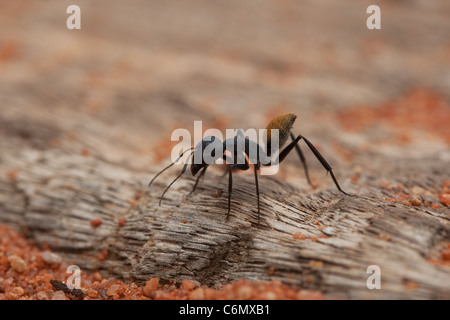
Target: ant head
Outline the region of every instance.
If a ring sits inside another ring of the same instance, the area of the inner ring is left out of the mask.
[[[213,163],[222,156],[223,152],[219,151],[224,149],[223,148],[222,144],[219,139],[213,136],[207,136],[195,146],[193,154],[193,158],[192,163],[190,169],[193,176],[197,174],[199,170],[208,166]]]
[[[267,130],[267,136],[266,140],[267,150],[267,154],[270,155],[272,150],[271,149],[271,129],[279,129],[279,147],[281,148],[289,137],[292,128],[295,121],[297,117],[294,113],[287,113],[277,117],[270,121],[266,128]]]

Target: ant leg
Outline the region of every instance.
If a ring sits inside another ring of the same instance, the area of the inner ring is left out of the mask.
[[[203,177],[206,171],[207,167],[204,167],[197,178],[192,190],[188,195],[192,194],[196,189],[197,186],[200,179],[201,178]]]
[[[255,178],[256,190],[258,205],[258,225],[260,225],[260,198],[258,182],[257,170],[259,169],[259,165],[254,165],[254,172]],[[275,211],[276,218],[279,220],[281,220],[277,213]]]
[[[228,191],[228,210],[226,218],[227,222],[229,219],[231,204],[232,185],[232,171],[230,166],[229,173]]]
[[[302,163],[304,168],[305,174],[307,181],[310,186],[314,187],[310,179],[306,162],[305,158],[303,154],[299,145],[297,144],[295,144],[295,148],[298,155]],[[290,136],[293,142],[295,139],[295,138],[292,132],[290,132]]]
[[[258,206],[258,225],[260,225],[260,198],[258,182],[257,170],[259,169],[259,165],[254,165],[254,172],[255,178],[256,190]],[[275,211],[276,218],[279,220],[281,220],[277,213]]]
[[[228,194],[228,210],[226,219],[228,222],[230,213],[231,205],[232,185],[232,169],[247,170],[249,167],[248,161],[245,158],[245,163],[243,164],[232,164],[229,168],[228,174],[229,174]]]
[[[221,177],[219,178],[222,178],[226,176],[229,172],[233,163],[233,159],[229,156],[225,154],[223,156],[223,160],[225,160],[224,164],[226,167],[225,171]]]
[[[257,199],[258,217],[258,226],[260,223],[260,198],[258,182],[258,175],[257,173],[259,165],[254,165],[254,171],[255,181],[256,189]]]
[[[161,202],[163,197],[168,190],[174,182],[178,179],[184,174],[189,163],[190,158],[193,154],[195,152],[192,152],[189,156],[179,175],[167,186],[160,198],[159,205],[161,205]]]
[[[281,163],[286,157],[293,149],[297,144],[301,138],[304,138],[300,135],[296,138],[283,149],[279,154],[276,163],[277,164]],[[272,165],[272,161],[271,163],[268,165]]]
[[[335,184],[339,191],[346,195],[350,195],[349,194],[343,191],[340,186],[333,172],[331,167],[328,163],[315,147],[312,144],[309,140],[304,137],[302,137],[305,142],[316,157],[321,163],[324,168],[329,172]]]
[[[310,149],[321,163],[324,168],[329,172],[336,186],[339,191],[346,195],[350,195],[349,194],[343,191],[338,183],[336,178],[335,177],[331,167],[328,163],[315,147],[313,146],[311,142],[301,135],[298,135],[293,141],[280,152],[278,159],[278,163],[281,163],[292,150],[298,142],[302,139],[303,139]]]

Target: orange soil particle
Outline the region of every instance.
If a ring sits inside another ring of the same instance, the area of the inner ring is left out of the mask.
[[[12,182],[16,180],[17,179],[17,175],[18,171],[16,170],[11,170],[7,172],[7,176],[8,180]]]
[[[273,267],[269,267],[267,270],[267,274],[270,275],[274,275],[275,273],[275,268]]]
[[[85,157],[89,156],[90,154],[89,150],[88,150],[84,148],[80,151],[80,154]]]
[[[444,204],[448,206],[450,206],[450,194],[441,194],[439,198],[442,204]]]
[[[353,183],[358,183],[359,179],[359,175],[356,174],[352,176],[351,181]]]
[[[450,261],[450,248],[446,248],[448,249],[444,249],[441,253],[442,257],[442,260],[449,261]]]
[[[160,286],[159,283],[159,279],[157,278],[151,278],[151,279],[147,281],[143,289],[143,292],[146,297],[150,297],[151,298],[153,294],[153,292],[157,291]]]
[[[124,226],[126,222],[126,218],[122,218],[118,223],[119,227],[123,227]]]
[[[138,192],[135,196],[134,199],[131,200],[130,203],[131,206],[135,206],[141,198],[142,197],[142,193]]]
[[[102,220],[99,218],[97,218],[90,221],[91,226],[97,228],[95,227],[99,227],[102,223]]]
[[[309,238],[302,233],[301,232],[297,232],[293,234],[294,239],[305,240],[309,239],[310,240],[313,242],[315,242],[320,239],[319,238],[323,239],[328,238],[325,236],[324,238],[322,234],[320,237],[314,236],[309,237]]]
[[[403,186],[398,186],[394,187],[385,182],[382,182],[383,189],[392,195],[392,197],[385,197],[385,200],[391,202],[397,202],[412,206],[421,206],[430,207],[434,209],[439,209],[441,204],[434,202],[430,204],[428,201],[424,201],[420,196],[412,192],[408,193],[405,191]],[[445,192],[445,181],[444,183],[444,187],[442,192]],[[440,199],[443,204],[446,204],[442,200],[442,196]],[[445,193],[441,193],[441,195]]]
[[[428,262],[435,265],[440,265],[450,267],[450,261],[445,260],[441,259],[442,260],[436,259],[427,259],[427,263]]]
[[[78,138],[77,134],[76,134],[73,132],[69,132],[66,136],[66,137],[69,142],[73,142],[78,140]]]
[[[105,250],[100,251],[97,256],[99,261],[103,261],[107,259],[109,254],[109,253],[108,249],[103,249]]]
[[[413,194],[411,196],[410,194],[409,200],[410,204],[414,206],[420,206],[422,204],[422,200],[421,200],[420,196]]]
[[[305,240],[306,238],[307,237],[300,232],[298,232],[294,234],[293,237],[295,239]]]
[[[431,205],[432,208],[434,209],[438,209],[440,206],[440,204],[436,202],[433,202]]]
[[[381,184],[383,187],[387,188],[391,188],[391,185],[386,181],[382,181]]]
[[[439,201],[440,199],[441,203],[447,206],[450,206],[450,180],[447,180],[443,182],[443,186],[441,192],[439,196]]]
[[[17,42],[13,40],[9,40],[8,42],[0,44],[0,64],[5,64],[10,62],[14,60],[19,56],[20,46]]]
[[[418,288],[418,283],[414,281],[406,281],[404,284],[406,288],[410,290],[414,290]]]
[[[440,137],[448,144],[450,144],[450,106],[444,97],[434,92],[424,89],[417,89],[411,91],[400,97],[384,103],[376,107],[362,106],[358,106],[342,111],[338,116],[340,123],[344,129],[351,131],[361,131],[367,128],[382,124],[386,124],[395,129],[397,133],[397,143],[407,143],[412,141],[410,136],[406,134],[413,129],[417,129],[435,134]]]
[[[322,261],[318,261],[313,260],[309,261],[309,266],[313,268],[314,269],[319,269],[323,267],[323,263]]]
[[[450,244],[447,244],[446,248],[444,248],[441,252],[441,259],[428,259],[427,262],[438,265],[442,265],[445,266],[450,267]]]
[[[396,198],[388,197],[386,197],[385,200],[391,202],[399,202],[407,205],[411,205],[409,201],[404,200]]]
[[[267,282],[253,282],[243,279],[226,285],[219,289],[212,289],[193,280],[184,279],[179,286],[175,283],[161,284],[158,278],[150,278],[144,285],[139,286],[135,283],[125,283],[114,278],[104,278],[97,272],[90,273],[81,271],[81,297],[67,292],[67,288],[61,287],[72,273],[66,273],[67,266],[74,263],[67,263],[58,255],[49,251],[41,251],[22,235],[4,225],[0,225],[0,300],[66,300],[73,299],[96,300],[138,300],[161,299],[223,299],[227,300],[242,299],[325,299],[324,295],[317,291],[303,290],[284,285],[277,281]],[[312,266],[319,269],[322,265],[321,261],[313,261]]]
[[[193,282],[193,281],[186,279],[184,279],[181,284],[181,288],[184,289],[188,290],[192,290],[196,287],[196,283]]]
[[[383,234],[379,234],[378,237],[378,239],[385,241],[389,241],[390,239],[391,238],[387,235]]]

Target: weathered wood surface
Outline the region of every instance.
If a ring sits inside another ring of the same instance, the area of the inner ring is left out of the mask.
[[[403,96],[405,90],[430,85],[445,104],[437,117],[448,118],[448,79],[442,71],[450,62],[442,58],[449,29],[443,8],[407,4],[409,9],[387,6],[386,12],[399,15],[398,20],[382,20],[396,32],[384,31],[374,38],[359,27],[358,13],[366,10],[345,1],[345,19],[336,16],[323,26],[307,18],[315,13],[333,12],[306,3],[300,11],[289,1],[276,8],[274,18],[259,1],[242,7],[222,3],[222,9],[198,0],[195,4],[204,11],[188,11],[184,35],[175,34],[171,25],[156,29],[148,20],[161,27],[165,16],[181,16],[187,8],[180,4],[165,8],[155,2],[148,6],[148,18],[137,4],[118,11],[119,5],[100,8],[83,1],[79,6],[90,13],[84,24],[88,30],[76,35],[58,27],[60,21],[53,17],[47,25],[35,25],[35,32],[45,32],[50,40],[44,43],[22,33],[27,25],[59,12],[57,2],[50,1],[41,8],[6,6],[1,14],[16,13],[22,18],[10,22],[10,34],[1,34],[0,121],[0,221],[23,231],[39,245],[47,245],[81,268],[140,282],[154,276],[169,280],[194,279],[213,287],[235,279],[277,280],[304,288],[321,290],[331,297],[364,298],[450,298],[450,266],[438,262],[442,250],[450,243],[450,212],[448,207],[414,206],[385,199],[397,197],[399,185],[408,194],[420,189],[424,200],[436,203],[444,181],[449,179],[449,138],[436,135],[436,128],[422,127],[413,121],[402,134],[411,139],[399,144],[399,129],[388,118],[359,132],[345,130],[338,120],[345,108],[357,105],[370,109],[378,103]],[[158,199],[165,186],[174,178],[179,167],[163,174],[150,191],[146,185],[155,173],[166,165],[171,151],[167,144],[172,130],[178,127],[192,128],[194,120],[205,120],[205,126],[224,128],[264,127],[270,115],[292,110],[300,115],[294,129],[316,143],[333,167],[343,189],[357,196],[348,197],[339,193],[315,159],[304,149],[317,189],[309,188],[294,154],[288,158],[279,175],[260,177],[262,213],[261,226],[257,225],[255,188],[252,174],[235,174],[230,221],[225,220],[227,205],[227,180],[220,170],[210,170],[194,194],[187,196],[195,180],[188,176],[175,183],[159,208]],[[234,17],[241,28],[249,10],[257,12],[241,32],[219,28],[209,16]],[[380,266],[382,290],[367,290],[367,266]],[[432,23],[437,29],[432,38],[412,32],[417,20]],[[105,14],[104,9],[119,21],[135,21],[120,28],[109,21],[106,26],[93,19]],[[334,36],[324,40],[309,34],[305,26]],[[261,35],[251,43],[245,40],[254,31]],[[89,222],[96,217],[103,221],[96,229]],[[208,47],[207,40],[214,36],[216,47]],[[150,33],[154,42],[141,43]],[[271,29],[283,33],[284,37],[273,36]],[[111,35],[108,27],[122,31]],[[286,31],[296,29],[303,37]],[[393,42],[413,37],[415,41]],[[300,232],[307,238],[293,237]],[[117,222],[127,219],[121,228]]]

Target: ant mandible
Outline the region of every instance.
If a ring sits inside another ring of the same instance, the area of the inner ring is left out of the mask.
[[[302,139],[322,165],[330,174],[333,181],[339,191],[346,195],[349,195],[342,190],[329,164],[309,140],[301,135],[295,136],[291,130],[297,117],[294,113],[288,113],[277,117],[269,122],[266,128],[267,132],[265,151],[255,142],[243,136],[242,131],[239,130],[234,138],[227,139],[223,143],[216,137],[212,136],[206,137],[194,147],[186,150],[181,154],[177,160],[159,172],[149,183],[149,187],[159,175],[175,164],[186,152],[191,151],[180,173],[166,188],[160,198],[159,205],[161,205],[162,198],[168,190],[185,172],[189,163],[189,158],[193,158],[190,168],[192,175],[195,176],[200,171],[190,194],[196,190],[200,178],[203,177],[209,165],[220,158],[231,164],[228,169],[229,182],[228,183],[228,210],[226,219],[229,219],[231,205],[232,185],[232,169],[245,170],[249,170],[249,163],[247,157],[254,166],[254,173],[256,189],[258,214],[258,225],[260,221],[260,197],[257,173],[261,165],[270,166],[274,163],[281,163],[292,150],[295,149],[302,163],[308,183],[312,186],[304,156],[298,144]],[[273,153],[270,136],[272,129],[279,129],[279,148],[281,148],[289,137],[293,140],[279,153],[278,158],[276,162],[271,161]],[[223,154],[215,154],[214,150],[210,153],[214,161],[205,162],[204,159],[198,163],[194,161],[194,157],[202,154],[208,148],[210,149],[218,144],[222,144]],[[256,157],[249,152],[252,147],[257,149]],[[233,159],[226,155],[226,150],[232,153]]]

